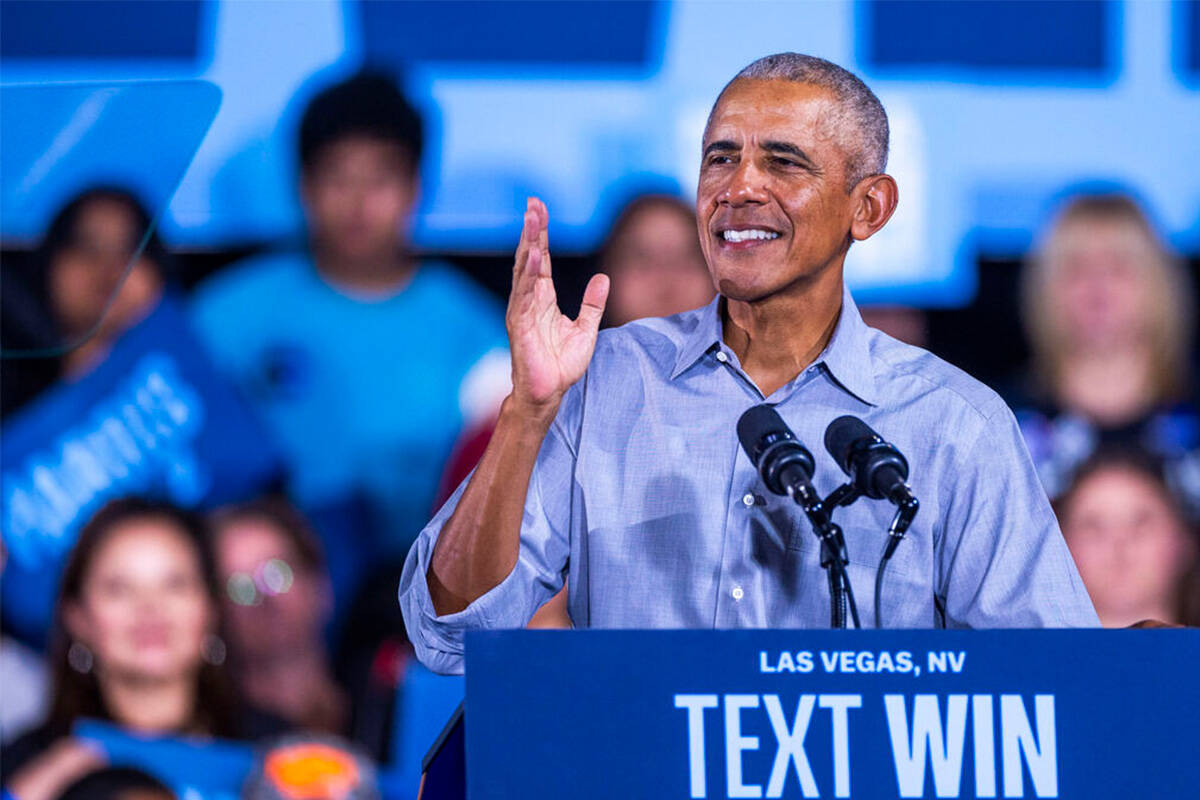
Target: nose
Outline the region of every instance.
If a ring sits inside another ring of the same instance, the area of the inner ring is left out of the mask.
[[[745,205],[766,203],[768,196],[765,186],[765,176],[750,159],[742,159],[730,175],[729,180],[724,190],[718,197],[718,202],[724,204],[736,207]]]

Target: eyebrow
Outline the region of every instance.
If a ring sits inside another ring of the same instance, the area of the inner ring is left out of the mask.
[[[788,154],[800,159],[810,166],[815,166],[813,160],[799,147],[789,142],[774,140],[769,140],[761,143],[761,148],[769,152]],[[712,142],[704,148],[703,156],[706,156],[713,152],[723,152],[740,150],[740,145],[731,140],[723,139]]]
[[[739,146],[731,140],[718,140],[711,143],[705,147],[703,155],[706,156],[715,151],[734,151],[739,149]]]
[[[761,148],[770,152],[788,154],[796,157],[806,162],[811,165],[814,164],[813,160],[800,148],[795,145],[788,142],[776,141],[763,141]]]

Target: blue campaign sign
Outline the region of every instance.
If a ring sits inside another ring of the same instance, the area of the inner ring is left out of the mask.
[[[620,797],[693,798],[996,798],[1003,797],[1130,798],[1194,796],[1200,781],[1200,685],[1194,677],[1200,658],[1200,631],[1076,631],[513,631],[468,633],[466,731],[468,797],[473,798],[569,797],[573,800]]]
[[[1,588],[5,624],[35,641],[49,626],[59,573],[80,526],[109,499],[134,494],[170,500],[184,506],[205,508],[253,496],[278,477],[281,463],[266,433],[208,360],[175,299],[166,296],[144,320],[123,335],[105,361],[79,381],[62,382],[6,422],[0,434],[0,528],[8,555]]]
[[[235,800],[241,796],[241,789],[254,764],[255,756],[251,746],[220,740],[160,736],[150,737],[137,735],[109,723],[93,720],[81,720],[74,725],[73,735],[99,746],[109,764],[139,768],[158,778],[173,789],[178,797],[190,800]]]

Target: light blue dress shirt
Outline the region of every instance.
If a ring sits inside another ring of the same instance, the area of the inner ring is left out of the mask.
[[[813,365],[765,399],[722,338],[719,298],[707,307],[667,318],[642,320],[601,334],[585,377],[567,392],[538,457],[526,501],[518,563],[510,576],[461,612],[437,617],[424,580],[439,531],[457,503],[461,487],[425,528],[408,555],[399,594],[410,637],[422,661],[437,672],[461,672],[465,629],[523,627],[538,608],[568,582],[570,615],[578,628],[792,628],[829,627],[829,593],[818,540],[798,506],[767,491],[739,444],[734,426],[750,406],[770,401],[816,459],[814,485],[824,497],[846,479],[822,444],[827,424],[844,413],[858,416],[908,456],[911,486],[922,507],[889,565],[882,601],[886,627],[1062,627],[1099,625],[1010,410],[995,392],[924,350],[904,344],[866,326],[848,292],[831,342]],[[851,579],[864,627],[873,627],[873,581],[894,509],[887,501],[863,499],[833,515],[845,532]]]

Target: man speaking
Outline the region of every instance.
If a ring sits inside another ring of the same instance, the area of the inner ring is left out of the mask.
[[[907,456],[920,513],[892,557],[880,601],[888,627],[1055,627],[1099,624],[1008,409],[994,392],[930,354],[867,328],[843,283],[843,262],[853,240],[866,240],[885,225],[899,201],[896,181],[885,173],[889,125],[880,101],[855,75],[823,59],[789,53],[762,58],[744,69],[721,91],[705,128],[697,197],[699,238],[718,296],[708,307],[669,318],[642,320],[596,336],[609,287],[605,275],[592,277],[576,321],[559,314],[551,276],[546,207],[531,199],[516,256],[507,320],[514,387],[478,469],[429,523],[409,554],[399,592],[409,634],[423,662],[439,672],[461,672],[465,629],[520,627],[567,582],[570,614],[577,627],[636,628],[824,627],[829,624],[829,590],[821,564],[821,543],[797,505],[767,491],[736,437],[737,420],[749,407],[768,402],[815,455],[814,487],[824,496],[845,479],[833,458],[817,448],[830,421],[847,414],[860,418]],[[837,512],[849,561],[846,572],[870,626],[875,570],[895,508],[885,501],[863,499]]]

